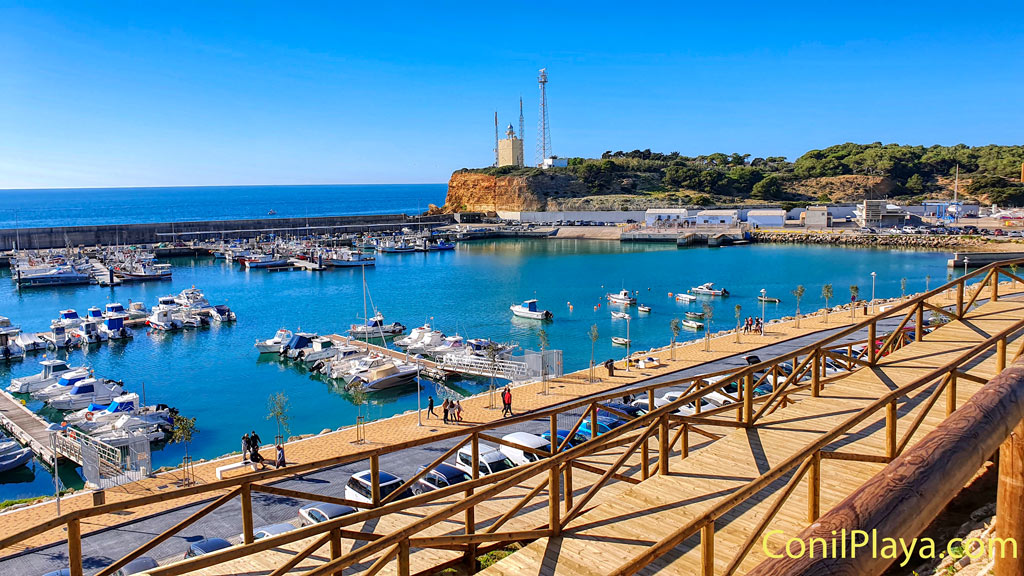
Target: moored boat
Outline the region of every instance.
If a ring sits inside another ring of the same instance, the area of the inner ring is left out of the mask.
[[[675,300],[681,302],[689,303],[694,302],[697,300],[696,296],[689,294],[684,293],[680,293],[675,295]]]
[[[728,290],[715,288],[713,282],[710,282],[691,288],[690,292],[695,295],[716,296],[728,296],[729,294]]]
[[[624,337],[617,337],[611,337],[613,345],[624,346],[628,345],[632,341]]]
[[[638,312],[643,313],[650,313],[652,309],[648,306],[642,304],[638,306]]]
[[[610,303],[630,306],[636,304],[636,298],[627,290],[623,289],[617,293],[611,294],[613,293],[606,294],[606,298]]]
[[[694,330],[703,330],[704,324],[695,320],[688,319],[684,319],[682,322],[683,327]]]
[[[405,332],[405,326],[397,322],[385,323],[383,315],[378,311],[374,316],[369,319],[363,324],[352,324],[348,332],[350,336],[358,338],[386,338],[396,336]]]
[[[614,319],[630,319],[631,317],[628,313],[616,311],[612,311],[610,316]]]
[[[770,303],[774,303],[776,304],[781,303],[781,299],[774,297],[760,296],[756,297],[758,302]]]
[[[553,314],[547,310],[542,310],[538,308],[536,299],[532,299],[521,302],[522,304],[510,306],[510,309],[515,316],[529,319],[542,320],[549,320],[553,318]]]
[[[47,359],[40,362],[42,370],[38,373],[23,377],[11,379],[11,383],[7,388],[7,392],[26,394],[41,390],[57,382],[60,376],[71,369],[67,361],[59,359]]]
[[[280,353],[284,347],[293,337],[293,333],[289,330],[283,328],[278,330],[273,338],[265,340],[257,340],[254,345],[260,354],[269,353]]]
[[[686,318],[694,320],[702,320],[705,316],[703,312],[686,312],[685,315]]]

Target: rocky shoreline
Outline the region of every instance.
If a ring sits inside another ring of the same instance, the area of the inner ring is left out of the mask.
[[[1012,240],[997,240],[979,236],[896,235],[880,234],[840,233],[782,232],[756,231],[751,233],[751,239],[756,242],[771,243],[852,246],[903,248],[934,249],[953,251],[962,251],[967,250],[993,252],[1015,251],[1024,249],[1024,243]]]

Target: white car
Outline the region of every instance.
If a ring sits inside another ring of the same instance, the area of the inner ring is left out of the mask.
[[[479,475],[484,476],[500,472],[517,466],[504,453],[492,446],[482,443],[479,446]],[[473,472],[472,461],[472,447],[468,445],[461,447],[456,456],[455,466],[466,472],[472,476]]]
[[[372,505],[372,482],[371,471],[367,470],[354,474],[347,483],[345,489],[345,499]],[[405,480],[381,470],[378,474],[379,494],[380,499],[384,499],[403,484]],[[411,491],[407,489],[395,499],[402,499],[412,496]]]
[[[508,442],[546,453],[551,451],[551,442],[536,435],[524,432],[516,432],[505,435],[502,439]],[[499,451],[505,455],[516,465],[526,465],[540,460],[542,457],[535,453],[530,451],[505,445],[501,445]]]

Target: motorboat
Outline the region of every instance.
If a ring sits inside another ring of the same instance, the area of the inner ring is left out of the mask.
[[[529,319],[542,320],[549,320],[553,318],[552,312],[546,310],[542,310],[538,308],[536,299],[532,299],[521,302],[522,304],[510,306],[510,309],[515,316]]]
[[[624,346],[628,345],[632,341],[624,337],[613,337],[611,338],[613,345]]]
[[[47,359],[40,362],[41,372],[23,377],[12,379],[10,385],[6,388],[8,392],[15,393],[27,394],[41,390],[57,382],[61,375],[72,370],[67,361],[58,359]]]
[[[15,342],[27,352],[42,350],[47,349],[47,342],[38,335],[34,333],[22,332],[15,337]]]
[[[310,341],[308,346],[298,351],[289,349],[288,354],[289,359],[300,360],[306,363],[314,363],[321,360],[326,360],[331,358],[338,354],[339,349],[334,347],[334,342],[330,337],[320,336],[314,336]]]
[[[756,297],[758,302],[769,303],[774,303],[776,304],[781,303],[781,299],[774,297],[760,296]]]
[[[630,319],[631,317],[628,313],[616,311],[612,311],[610,316],[614,319]]]
[[[100,322],[92,318],[87,318],[83,323],[75,327],[71,328],[72,334],[79,336],[86,344],[94,344],[103,342],[108,340],[108,335],[100,331]]]
[[[636,304],[636,298],[627,290],[623,289],[617,293],[611,294],[612,293],[606,294],[606,298],[610,303],[614,304],[630,306]]]
[[[321,361],[318,372],[332,379],[343,379],[345,375],[352,371],[354,362],[366,357],[364,351],[351,346],[339,347],[339,352],[337,356],[328,361]],[[313,369],[317,369],[317,364],[314,364]]]
[[[364,351],[356,346],[345,345],[333,346],[328,349],[332,354],[326,357],[321,357],[310,361],[308,354],[304,360],[309,365],[312,372],[329,375],[333,366],[337,363],[340,368],[342,364],[346,364],[358,356],[365,355]]]
[[[61,349],[68,350],[82,345],[83,341],[80,337],[76,335],[59,323],[51,324],[51,331],[40,336],[47,342],[49,346],[55,349]]]
[[[317,334],[297,332],[292,335],[282,348],[279,354],[283,357],[295,360],[302,360],[308,352],[312,351],[314,339],[318,338]]]
[[[151,425],[170,426],[173,422],[173,416],[177,411],[163,404],[147,406],[140,406],[138,394],[133,393],[121,395],[115,398],[108,404],[91,403],[86,407],[65,416],[64,421],[87,433],[104,425],[112,423],[124,415],[136,416],[139,421]]]
[[[136,262],[131,265],[118,269],[116,274],[121,277],[123,282],[137,282],[148,281],[169,280],[173,277],[170,264],[158,264],[151,262]]]
[[[104,308],[102,315],[105,318],[124,316],[128,316],[129,312],[119,303],[107,303]]]
[[[369,392],[378,391],[403,385],[413,380],[417,372],[417,367],[412,364],[406,364],[392,359],[376,356],[372,356],[353,362],[353,370],[343,378],[349,386],[357,386],[363,390]]]
[[[455,243],[443,240],[438,240],[434,242],[427,243],[426,247],[427,251],[447,251],[455,249]]]
[[[374,257],[359,252],[348,250],[341,250],[334,253],[325,262],[335,267],[347,267],[370,266],[375,266],[376,261]]]
[[[718,289],[714,287],[714,283],[708,282],[690,289],[690,292],[695,295],[714,296],[728,296],[729,294],[728,290],[724,289]]]
[[[88,378],[73,385],[71,389],[48,399],[47,403],[51,408],[59,410],[76,410],[87,406],[91,403],[109,403],[116,397],[122,394],[122,384],[112,381],[93,378]]]
[[[638,312],[643,313],[650,313],[652,309],[648,306],[642,304],[638,306]]]
[[[104,319],[99,325],[99,332],[111,340],[131,339],[135,336],[133,330],[125,325],[125,321],[127,318],[127,314],[119,316],[111,316]]]
[[[209,310],[211,322],[219,324],[221,323],[234,322],[236,319],[236,315],[227,305],[213,305]]]
[[[74,309],[68,309],[64,310],[61,310],[57,319],[51,322],[51,326],[55,323],[67,328],[78,326],[84,321]]]
[[[128,310],[129,319],[134,320],[147,318],[150,313],[146,308],[143,302],[130,302]]]
[[[178,330],[183,328],[183,322],[174,315],[170,309],[163,309],[156,307],[153,312],[146,320],[146,324],[154,329],[162,331],[171,331]]]
[[[88,368],[77,368],[64,371],[60,374],[55,382],[45,387],[31,393],[32,399],[42,400],[46,400],[64,393],[71,390],[74,385],[93,376]]]
[[[685,318],[693,320],[703,320],[706,315],[702,312],[695,312],[689,311],[685,313]]]
[[[0,361],[9,361],[22,360],[25,356],[25,348],[16,342],[20,332],[20,328],[15,326],[0,328]]]
[[[173,315],[174,318],[181,322],[183,328],[190,329],[200,328],[209,325],[210,321],[207,317],[199,313],[198,309],[192,308],[182,308],[180,311]]]
[[[394,345],[404,348],[406,348],[418,342],[426,334],[432,332],[431,325],[428,323],[420,327],[413,328],[409,334],[403,338],[394,341]]]
[[[428,354],[435,356],[443,356],[450,353],[458,353],[465,349],[464,338],[460,336],[457,335],[444,338],[442,344],[427,351]]]
[[[270,254],[256,254],[242,259],[244,267],[249,269],[279,267],[287,265],[287,260]]]
[[[675,300],[679,302],[689,303],[697,301],[697,297],[691,294],[683,293],[679,293],[675,295]]]
[[[260,354],[269,353],[280,353],[284,347],[293,337],[293,333],[289,330],[283,328],[278,330],[273,338],[265,340],[256,340],[255,346]]]
[[[428,333],[425,333],[419,341],[407,347],[406,351],[411,354],[423,354],[427,353],[431,350],[438,347],[443,344],[445,336],[441,331],[436,330],[432,330]]]
[[[119,429],[132,429],[156,427],[167,430],[171,428],[174,419],[168,409],[160,413],[155,413],[127,411],[115,412],[113,416],[101,421],[94,416],[93,420],[80,421],[75,427],[91,435],[102,437],[104,433]]]
[[[0,328],[6,327],[10,327],[12,325],[9,319],[10,318],[8,318],[4,316],[0,316]]]
[[[0,456],[0,472],[4,472],[18,468],[25,465],[33,459],[33,451],[29,448],[22,448],[22,449],[12,452]]]
[[[704,324],[695,320],[688,319],[684,319],[682,322],[682,326],[686,328],[699,331],[704,329]]]
[[[0,439],[0,457],[22,449],[22,445],[15,440],[9,438]]]
[[[18,286],[47,286],[89,284],[93,282],[92,276],[85,272],[81,272],[72,265],[67,264],[61,265],[47,265],[28,267],[16,266],[12,274]]]
[[[183,308],[205,309],[211,306],[202,291],[194,287],[184,290],[178,295],[174,297],[174,301]]]
[[[0,361],[12,362],[12,361],[25,359],[25,347],[21,344],[17,343],[17,336],[23,330],[15,326],[8,326],[5,328],[0,328]]]
[[[358,338],[385,338],[401,335],[405,330],[405,326],[397,322],[385,324],[383,315],[378,312],[363,324],[352,324],[348,332],[350,336]]]
[[[510,355],[519,345],[513,344],[504,344],[483,338],[477,338],[475,339],[468,339],[464,342],[466,344],[464,352],[480,356],[486,356],[489,350],[494,350],[499,358]]]
[[[127,445],[137,438],[143,437],[150,442],[162,440],[168,436],[168,423],[153,423],[149,418],[123,414],[116,420],[105,424],[87,433],[94,438],[112,447],[121,447]]]
[[[407,244],[404,239],[396,241],[388,240],[377,246],[377,251],[387,253],[411,253],[416,251],[416,247]]]
[[[159,297],[157,303],[153,308],[151,312],[155,312],[159,310],[163,310],[173,312],[180,310],[181,306],[176,300],[176,296],[170,295]]]

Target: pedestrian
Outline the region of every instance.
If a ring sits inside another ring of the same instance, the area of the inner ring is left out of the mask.
[[[427,418],[428,420],[432,414],[436,417],[436,413],[434,411],[434,400],[432,396],[428,396]]]
[[[276,449],[276,454],[275,467],[279,468],[286,466],[284,449],[282,444],[277,444]]]
[[[261,440],[257,433],[253,430],[250,434],[250,444],[251,448],[255,450],[259,450],[261,446]]]
[[[265,470],[267,467],[265,460],[256,448],[252,448],[251,453],[251,457],[250,459],[253,464],[258,464],[261,466],[261,470]]]
[[[456,420],[459,422],[463,421],[463,411],[460,400],[456,400],[454,404],[454,409]]]
[[[506,417],[513,416],[512,407],[512,396],[511,391],[509,386],[506,386],[504,390],[502,395],[503,405],[503,410],[502,414]]]
[[[242,458],[243,462],[248,460],[250,455],[250,439],[248,434],[243,434],[241,441],[242,454]]]
[[[450,401],[447,397],[442,403],[443,419],[443,424],[449,424],[449,419]]]

